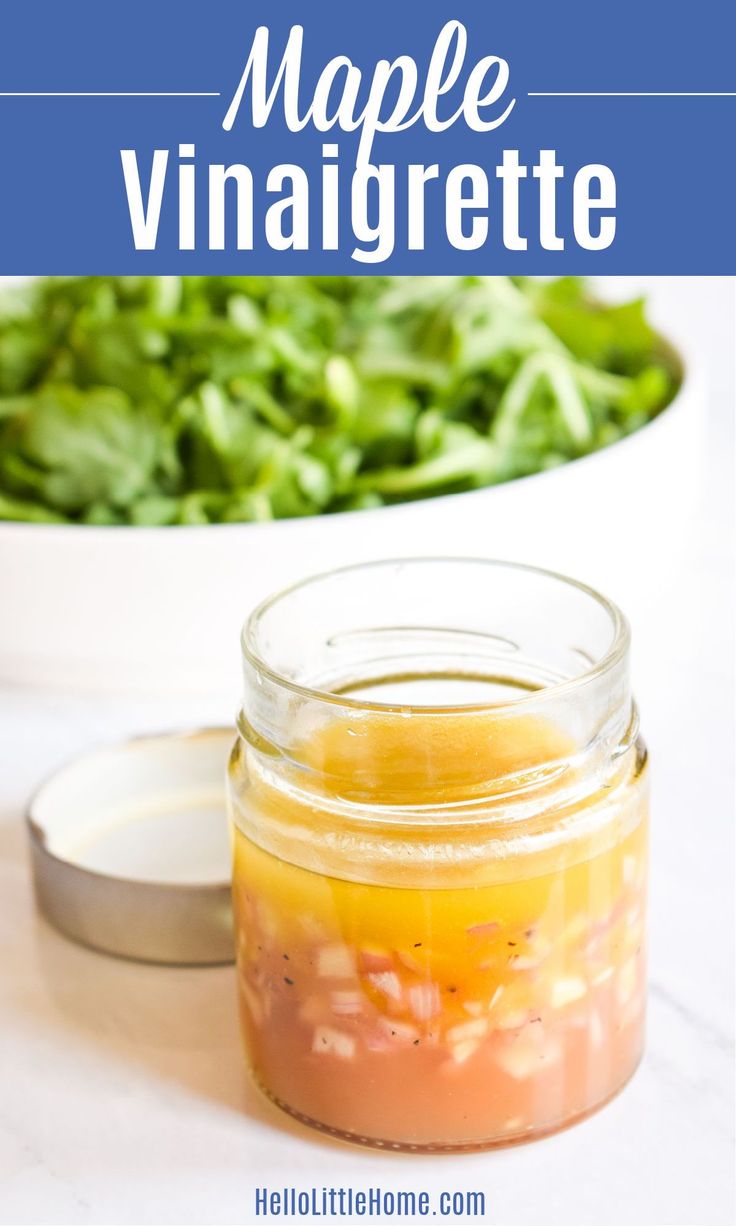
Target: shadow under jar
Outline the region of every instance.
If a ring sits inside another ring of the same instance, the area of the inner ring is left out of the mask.
[[[245,696],[229,770],[240,999],[248,1056],[258,1082],[274,1101],[305,1122],[346,1138],[382,1147],[430,1151],[480,1148],[536,1137],[586,1116],[616,1093],[633,1073],[642,1052],[645,1002],[644,928],[647,824],[647,763],[628,682],[629,633],[620,611],[590,588],[548,572],[491,561],[419,559],[360,565],[309,580],[269,600],[252,615],[244,631]]]

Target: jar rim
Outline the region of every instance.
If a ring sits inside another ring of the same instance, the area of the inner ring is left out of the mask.
[[[250,613],[241,630],[241,647],[244,658],[259,674],[275,685],[305,699],[321,702],[352,711],[380,714],[408,713],[412,715],[448,716],[508,710],[520,711],[545,700],[558,698],[593,683],[614,670],[626,657],[630,644],[630,624],[617,604],[586,583],[548,568],[503,559],[457,555],[415,555],[407,557],[385,558],[350,564],[310,575],[279,590],[262,600]],[[591,598],[609,617],[612,630],[611,641],[602,656],[576,676],[553,682],[527,692],[518,697],[462,703],[415,704],[411,702],[381,702],[295,681],[270,665],[258,648],[257,633],[262,619],[277,604],[302,590],[335,577],[391,566],[411,566],[418,565],[472,565],[524,573],[551,580],[576,590]]]

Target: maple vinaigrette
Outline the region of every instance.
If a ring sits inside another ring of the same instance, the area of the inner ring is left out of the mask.
[[[307,581],[261,606],[244,631],[245,699],[229,770],[240,1003],[248,1056],[258,1083],[274,1101],[304,1121],[356,1141],[386,1147],[429,1150],[476,1148],[532,1138],[577,1120],[607,1101],[629,1079],[642,1053],[645,1002],[646,758],[628,685],[628,627],[618,610],[590,589],[547,572],[500,562],[426,559],[359,566]]]

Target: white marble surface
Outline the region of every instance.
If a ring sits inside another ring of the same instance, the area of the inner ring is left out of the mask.
[[[164,970],[109,959],[69,943],[38,918],[34,910],[21,812],[30,791],[51,768],[73,752],[125,732],[221,716],[222,712],[152,702],[134,705],[17,690],[0,692],[0,1222],[45,1224],[248,1223],[254,1220],[254,1189],[260,1185],[485,1191],[487,1221],[518,1226],[546,1221],[565,1226],[717,1226],[733,1221],[733,985],[733,846],[732,469],[734,288],[729,280],[650,282],[666,309],[688,326],[709,373],[705,480],[691,530],[664,550],[651,548],[644,517],[640,539],[620,542],[631,555],[636,684],[654,768],[649,1041],[644,1064],[626,1091],[601,1113],[565,1134],[531,1145],[484,1155],[425,1158],[370,1153],[315,1136],[276,1112],[248,1083],[239,1048],[232,969]],[[682,482],[698,481],[697,471],[688,471]]]

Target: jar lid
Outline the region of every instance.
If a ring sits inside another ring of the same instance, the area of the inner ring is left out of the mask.
[[[225,809],[225,768],[234,733],[231,729],[215,728],[191,732],[145,736],[87,753],[64,766],[41,786],[30,803],[27,816],[37,903],[52,925],[79,942],[114,955],[152,963],[200,965],[230,963],[234,958],[230,886],[230,844]]]

